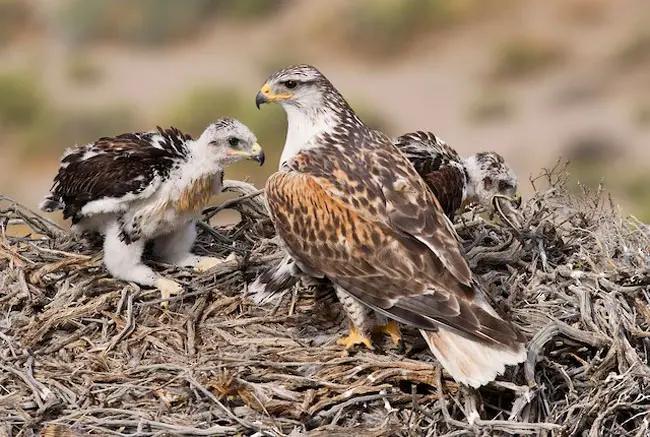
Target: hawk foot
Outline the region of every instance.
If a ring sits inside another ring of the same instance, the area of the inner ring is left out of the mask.
[[[376,325],[374,328],[374,332],[378,333],[387,334],[390,336],[394,344],[397,346],[399,345],[402,339],[400,330],[398,325],[396,321],[390,320],[384,325]]]
[[[350,349],[356,345],[362,344],[366,346],[369,350],[374,350],[372,343],[370,338],[362,334],[354,324],[351,324],[350,329],[349,335],[341,338],[337,340],[337,344],[345,347],[345,349]]]
[[[182,293],[183,289],[181,285],[174,281],[170,279],[160,277],[155,280],[154,285],[161,293],[161,298],[164,299],[161,303],[161,307],[166,310],[168,309],[169,303],[168,301],[171,295],[177,295]]]

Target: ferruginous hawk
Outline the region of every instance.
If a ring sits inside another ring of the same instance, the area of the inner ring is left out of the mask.
[[[52,189],[38,207],[47,212],[62,210],[64,219],[71,218],[73,232],[96,231],[104,235],[104,262],[109,272],[116,278],[158,288],[164,300],[182,291],[182,287],[174,281],[160,276],[142,262],[141,258],[146,242],[153,240],[153,253],[167,263],[194,268],[199,271],[207,270],[219,262],[218,258],[197,256],[190,252],[196,236],[195,223],[212,195],[221,191],[225,166],[246,158],[264,163],[264,154],[254,134],[238,120],[222,118],[207,127],[197,141],[173,127],[152,132],[130,133],[101,138],[94,142],[65,150]]]
[[[457,381],[473,386],[479,386],[492,380],[509,365],[521,362],[526,358],[525,338],[515,326],[502,318],[492,309],[463,256],[455,231],[435,198],[409,161],[392,143],[388,136],[365,125],[329,81],[313,66],[299,65],[285,68],[271,75],[257,95],[256,104],[279,102],[288,114],[288,130],[279,170],[266,183],[266,199],[273,223],[287,251],[300,270],[313,277],[330,279],[352,323],[349,336],[339,341],[347,347],[356,344],[371,345],[368,336],[373,324],[372,310],[397,321],[419,328],[435,356]]]
[[[502,219],[507,220],[514,229],[521,228],[521,217],[518,209],[522,201],[518,191],[518,180],[514,172],[501,155],[495,152],[480,152],[464,159],[452,148],[431,132],[417,131],[402,135],[393,139],[393,144],[404,153],[435,196],[446,215],[453,221],[455,214],[464,203],[477,202],[487,210],[498,209]],[[258,304],[269,301],[295,284],[301,276],[300,269],[296,266],[291,257],[287,256],[277,265],[263,272],[249,288],[249,296]]]

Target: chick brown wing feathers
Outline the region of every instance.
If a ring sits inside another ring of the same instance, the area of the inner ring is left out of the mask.
[[[159,132],[121,134],[115,137],[105,137],[84,146],[78,147],[66,153],[61,161],[61,166],[54,180],[51,192],[55,197],[60,199],[64,205],[64,218],[75,217],[88,202],[108,197],[119,198],[127,195],[138,196],[146,190],[151,194],[160,184],[162,179],[168,175],[175,161],[185,153],[184,144],[190,137],[173,128],[164,130],[159,128]]]

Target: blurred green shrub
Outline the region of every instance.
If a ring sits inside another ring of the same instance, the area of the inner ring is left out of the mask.
[[[650,127],[650,103],[644,103],[646,102],[638,104],[634,111],[634,116],[635,120],[639,126],[646,127],[646,128]]]
[[[250,19],[256,19],[270,14],[284,6],[290,1],[286,0],[238,0],[234,1],[230,0],[213,0],[214,3],[219,3],[223,9],[224,13],[235,18],[247,20]]]
[[[345,42],[357,51],[363,52],[376,56],[390,56],[409,46],[419,35],[442,30],[468,21],[490,10],[493,2],[489,0],[357,0],[345,2],[341,12],[334,15],[334,25],[341,28]],[[330,25],[327,32],[331,32]]]
[[[43,110],[46,104],[43,92],[40,86],[40,82],[28,72],[5,72],[0,75],[0,126],[6,128],[21,128],[32,123],[39,115]]]
[[[570,188],[576,191],[580,191],[579,184],[594,189],[603,184],[605,190],[612,193],[616,202],[621,202],[626,212],[634,215],[640,220],[650,224],[650,176],[642,166],[630,166],[630,160],[622,157],[623,144],[613,137],[604,132],[594,132],[578,136],[569,143],[566,152],[571,164],[569,171],[571,175]]]
[[[136,123],[135,117],[129,108],[121,106],[92,109],[83,108],[71,109],[54,109],[45,111],[24,131],[22,144],[24,153],[52,153],[58,156],[65,148],[88,143],[104,136],[112,136],[134,130]]]
[[[491,92],[493,93],[486,93],[477,98],[471,105],[468,111],[468,116],[469,120],[478,123],[483,123],[506,119],[512,116],[513,112],[513,103],[503,95]]]
[[[384,116],[366,104],[361,102],[361,99],[357,99],[353,100],[350,100],[350,104],[355,112],[364,123],[370,127],[381,131],[390,136],[400,135],[403,133],[392,134],[393,127]]]
[[[238,19],[252,19],[271,13],[290,0],[126,0],[67,0],[61,7],[59,14],[60,27],[66,38],[73,44],[80,45],[102,40],[149,46],[155,46],[174,42],[197,34],[218,17]]]
[[[95,83],[100,80],[103,72],[100,66],[94,63],[87,57],[83,55],[75,55],[69,61],[66,67],[66,75],[74,83],[82,85]]]
[[[606,177],[606,168],[605,164],[596,162],[577,162],[571,161],[570,173],[572,177],[571,180],[572,181],[571,188],[577,190],[579,184],[594,188],[605,181]]]
[[[4,45],[7,43],[28,25],[33,20],[32,7],[26,0],[0,0],[0,46]]]
[[[313,57],[301,50],[294,44],[291,37],[287,37],[277,40],[276,45],[283,48],[279,52],[271,51],[264,53],[264,57],[259,60],[259,70],[266,75],[290,65],[301,64],[313,64],[314,62]]]
[[[498,79],[517,79],[529,76],[557,65],[564,59],[565,54],[561,47],[551,42],[525,36],[521,36],[505,42],[497,49],[496,58],[492,73],[493,78]]]
[[[64,109],[56,107],[41,87],[39,77],[23,72],[7,72],[0,75],[0,131],[10,133],[15,140],[11,143],[24,153],[40,152],[45,153],[50,152],[61,153],[65,147],[86,143],[101,137],[131,131],[134,126],[134,117],[130,109],[121,106],[95,109],[80,108],[76,109]]]
[[[645,223],[650,223],[650,188],[650,176],[645,172],[638,172],[638,173],[626,176],[620,183],[621,189],[622,191],[629,200],[631,205],[630,212],[634,215],[641,221]]]
[[[633,35],[621,48],[615,56],[614,60],[620,67],[633,67],[650,62],[650,21],[646,26],[636,31]]]
[[[613,194],[615,199],[625,205],[624,211],[635,216],[644,223],[650,223],[650,178],[646,171],[641,168],[623,171],[611,168],[611,165],[582,164],[576,166],[572,165],[572,188],[578,191],[577,182],[593,189],[602,183],[605,189]]]

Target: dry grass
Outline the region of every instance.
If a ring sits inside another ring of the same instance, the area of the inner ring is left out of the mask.
[[[564,168],[558,168],[534,182],[538,193],[524,205],[524,231],[518,232],[485,220],[472,210],[457,225],[471,264],[500,309],[509,313],[529,337],[529,361],[478,392],[460,387],[439,369],[414,330],[405,329],[405,350],[387,348],[347,352],[334,343],[346,326],[335,304],[316,297],[317,289],[295,289],[275,308],[254,307],[245,297],[245,288],[260,269],[283,256],[272,240],[273,229],[253,188],[244,189],[245,199],[228,201],[244,217],[238,225],[221,228],[202,226],[197,251],[231,257],[211,272],[197,276],[160,265],[156,266],[185,284],[187,293],[173,300],[167,313],[158,308],[157,294],[108,277],[101,264],[97,241],[73,239],[62,229],[5,198],[0,205],[0,285],[0,435],[27,436],[39,431],[44,435],[166,436],[171,435],[365,436],[484,435],[612,435],[640,437],[647,434],[650,407],[648,353],[650,333],[650,232],[645,224],[620,217],[601,193],[572,194],[564,188]],[[33,230],[30,236],[9,236],[6,230],[23,223]]]

